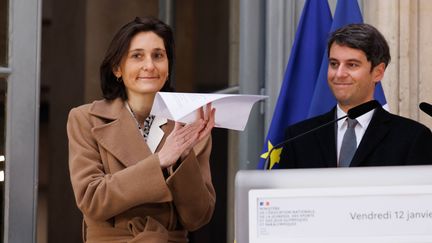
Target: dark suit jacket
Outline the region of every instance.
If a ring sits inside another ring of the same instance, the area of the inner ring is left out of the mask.
[[[350,167],[365,166],[385,166],[408,165],[417,165],[432,164],[432,134],[429,128],[415,121],[392,114],[386,111],[382,108],[378,106],[375,110],[369,125],[361,141],[351,163]],[[282,149],[281,159],[279,168],[312,168],[337,167],[336,130],[337,123],[335,123],[299,138],[288,144]],[[298,123],[291,126],[286,129],[286,138],[290,138],[330,121],[335,119],[336,107],[329,112],[324,114]]]

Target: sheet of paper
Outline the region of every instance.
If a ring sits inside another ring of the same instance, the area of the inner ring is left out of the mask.
[[[212,107],[216,108],[215,123],[215,127],[237,130],[244,130],[248,120],[250,112],[254,104],[259,100],[267,98],[267,96],[257,95],[224,94],[202,93],[187,93],[165,92],[157,92],[152,109],[151,114],[176,121],[180,122],[189,123],[195,121],[198,114],[198,109],[204,106],[208,103],[212,102]]]

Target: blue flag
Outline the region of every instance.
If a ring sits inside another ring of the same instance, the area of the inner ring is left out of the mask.
[[[327,83],[328,55],[327,54],[327,49],[322,61],[321,68],[312,99],[310,105],[308,117],[313,117],[329,111],[331,109],[336,105],[336,100],[331,91]],[[330,31],[332,32],[339,28],[344,26],[348,24],[357,23],[363,23],[363,19],[361,13],[357,0],[339,0],[337,4],[332,25]],[[381,103],[381,106],[387,104],[382,87],[380,82],[376,85],[374,97]]]
[[[325,53],[327,39],[332,21],[331,12],[327,1],[319,0],[306,0],[296,33],[293,45],[281,88],[276,105],[273,116],[258,166],[259,169],[264,169],[269,150],[284,139],[284,129],[289,125],[305,119],[307,117],[310,104],[310,98],[313,94],[321,63],[322,58]],[[281,147],[271,152],[269,168],[277,168],[280,159]]]

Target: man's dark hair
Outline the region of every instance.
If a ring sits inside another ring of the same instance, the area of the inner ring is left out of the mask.
[[[120,97],[125,101],[127,98],[126,90],[124,82],[119,82],[113,72],[113,69],[119,66],[122,59],[128,51],[132,38],[139,33],[151,31],[163,39],[168,59],[169,74],[173,74],[174,62],[174,40],[172,31],[170,27],[158,19],[150,17],[136,17],[135,19],[122,27],[116,34],[110,44],[100,68],[100,76],[102,93],[104,98],[110,100]],[[171,75],[169,75],[167,80],[161,90],[162,91],[172,91],[173,89],[171,82]]]
[[[328,41],[328,56],[330,53],[330,48],[334,42],[335,43],[342,46],[346,46],[354,49],[358,49],[364,52],[366,56],[367,60],[371,62],[371,70],[380,63],[384,63],[386,68],[391,58],[388,44],[383,35],[374,27],[368,24],[349,24],[333,32],[330,37]]]

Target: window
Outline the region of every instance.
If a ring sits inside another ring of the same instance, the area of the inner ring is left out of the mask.
[[[8,21],[8,0],[0,0],[0,235],[3,236],[4,234],[4,198],[5,162],[5,158],[4,154],[5,148],[5,139],[4,135],[5,131],[5,102],[6,78],[8,75],[8,70],[7,66],[8,62]],[[3,242],[3,238],[4,237],[0,238],[0,242]]]
[[[3,231],[4,229],[4,194],[5,168],[6,164],[5,159],[5,125],[5,106],[6,78],[0,76],[0,235],[4,235]],[[2,238],[0,238],[0,242],[4,242]]]
[[[41,7],[42,0],[35,0],[31,1],[25,0],[0,0],[0,172],[1,186],[0,209],[0,242],[35,242],[37,186],[37,163],[39,103],[39,78]]]
[[[6,0],[0,0],[0,67],[3,67],[7,65],[8,57],[8,16],[9,18],[8,11],[8,1]]]

